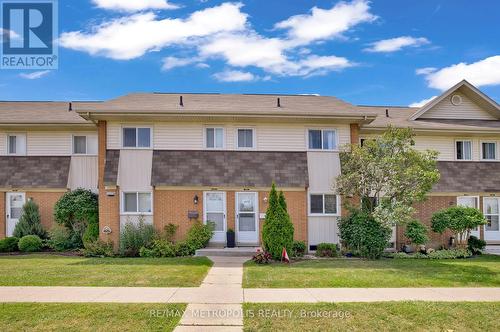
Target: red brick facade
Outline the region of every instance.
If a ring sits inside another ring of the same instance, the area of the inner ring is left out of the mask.
[[[65,192],[26,192],[26,199],[32,199],[39,207],[41,222],[43,226],[46,230],[50,230],[54,226],[55,222],[54,215],[54,206],[64,193]]]

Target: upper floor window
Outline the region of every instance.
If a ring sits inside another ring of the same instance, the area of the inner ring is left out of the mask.
[[[459,160],[472,160],[472,142],[468,140],[462,140],[460,141],[456,141],[456,159]]]
[[[123,137],[122,144],[124,148],[151,148],[151,127],[124,127],[123,130]]]
[[[251,149],[255,148],[255,133],[254,129],[250,128],[241,128],[237,130],[237,147],[241,149]]]
[[[331,194],[310,194],[310,214],[327,215],[338,215],[338,206],[337,195]]]
[[[89,135],[90,136],[84,135],[74,135],[73,138],[73,154],[78,154],[97,155],[97,138],[98,137]]]
[[[26,155],[26,134],[8,134],[7,138],[8,142],[7,151],[9,155]]]
[[[333,150],[337,149],[336,131],[334,130],[310,129],[308,132],[309,149],[322,150]]]
[[[481,145],[481,158],[484,160],[496,160],[496,150],[497,150],[496,146],[496,142],[482,142]]]
[[[152,192],[124,192],[122,198],[122,213],[137,214],[137,213],[144,214],[148,214],[152,213]]]
[[[205,139],[206,145],[205,147],[209,149],[223,149],[224,145],[224,130],[225,129],[221,128],[210,127],[205,129]]]

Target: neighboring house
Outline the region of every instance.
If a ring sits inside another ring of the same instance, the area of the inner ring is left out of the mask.
[[[267,208],[268,192],[273,181],[284,191],[295,230],[295,239],[306,241],[312,250],[320,242],[338,242],[337,218],[342,215],[342,199],[335,194],[333,187],[335,178],[340,172],[339,147],[351,143],[357,144],[379,134],[389,125],[414,128],[417,134],[416,147],[437,149],[440,153],[439,166],[442,177],[427,201],[418,205],[419,218],[428,223],[433,212],[451,205],[462,204],[483,209],[490,223],[476,233],[491,243],[500,243],[499,217],[500,171],[500,111],[498,105],[464,80],[423,108],[355,106],[332,97],[272,95],[166,94],[132,94],[104,102],[52,103],[24,103],[0,102],[0,190],[4,196],[0,204],[0,228],[9,235],[19,208],[24,199],[31,197],[40,204],[45,227],[51,225],[53,204],[64,191],[78,187],[94,189],[98,186],[99,196],[100,229],[108,231],[101,237],[118,243],[120,230],[126,222],[136,222],[141,219],[160,230],[169,223],[179,225],[177,238],[183,238],[195,219],[215,221],[216,229],[212,242],[223,246],[227,229],[235,229],[238,245],[257,245],[261,243],[261,230]],[[8,155],[11,147],[27,156],[21,157]],[[405,240],[401,232],[391,241],[401,243]],[[447,239],[433,238],[436,243]]]

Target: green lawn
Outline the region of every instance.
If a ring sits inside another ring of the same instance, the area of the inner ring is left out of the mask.
[[[0,256],[0,286],[130,286],[153,287],[194,287],[199,286],[213,263],[209,259],[200,257],[174,258],[101,258],[68,257],[52,255],[34,254],[35,255]]]
[[[302,332],[311,331],[468,331],[497,331],[500,324],[500,302],[491,303],[483,302],[468,303],[412,302],[380,302],[376,303],[304,304],[244,304],[244,331],[298,331]],[[318,311],[323,317],[318,318]]]
[[[0,325],[3,331],[104,331],[172,331],[177,325],[186,306],[181,304],[65,304],[15,303],[0,304]]]
[[[301,288],[305,287],[316,288],[343,287],[500,287],[500,256],[484,255],[469,259],[443,260],[392,259],[370,260],[346,259],[316,260],[306,260],[289,264],[275,263],[268,265],[258,265],[250,261],[245,264],[243,286],[247,288]]]

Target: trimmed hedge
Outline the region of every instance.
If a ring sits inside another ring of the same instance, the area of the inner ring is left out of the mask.
[[[316,254],[316,256],[321,257],[336,257],[337,255],[337,248],[336,244],[330,243],[321,243],[317,245]]]
[[[37,252],[42,250],[43,244],[42,240],[36,235],[29,235],[22,237],[19,241],[18,246],[20,251],[27,252]]]
[[[16,237],[8,237],[1,240],[0,241],[0,252],[13,252],[18,251],[18,245],[19,239]]]

